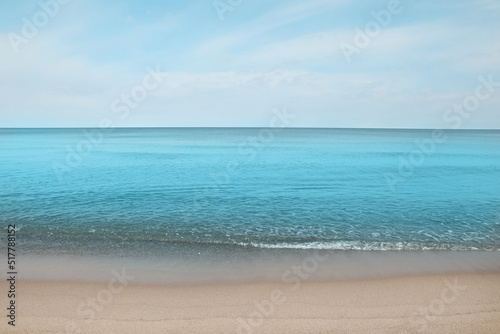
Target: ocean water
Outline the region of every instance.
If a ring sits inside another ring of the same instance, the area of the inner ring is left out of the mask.
[[[103,133],[98,129],[0,129],[0,222],[5,236],[7,224],[16,224],[18,232],[18,251],[23,254],[139,256],[165,258],[187,254],[206,254],[223,257],[238,254],[251,257],[264,250],[275,249],[282,251],[319,250],[363,250],[368,251],[405,250],[427,250],[500,251],[500,131],[446,131],[446,139],[433,140],[432,130],[322,129],[198,128],[143,128],[137,129],[117,129]]]

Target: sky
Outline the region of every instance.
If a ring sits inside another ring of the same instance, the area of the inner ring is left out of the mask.
[[[140,0],[39,0],[2,0],[0,4],[0,127],[99,127],[105,118],[118,127],[244,126],[249,127],[268,126],[277,109],[293,115],[292,127],[405,128],[500,128],[500,0],[397,0],[383,1],[323,0]]]

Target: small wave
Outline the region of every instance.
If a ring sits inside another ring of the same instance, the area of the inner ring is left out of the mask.
[[[239,242],[236,244],[246,247],[250,247],[272,249],[307,249],[330,250],[350,250],[373,251],[404,250],[402,251],[419,250],[442,250],[495,251],[500,251],[500,247],[478,247],[465,245],[447,244],[433,244],[435,245],[407,242],[371,242],[349,241],[336,241],[334,242],[318,242],[296,243],[278,243],[274,244],[249,242],[250,243]]]

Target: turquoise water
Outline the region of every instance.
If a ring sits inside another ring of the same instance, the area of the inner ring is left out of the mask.
[[[58,254],[163,255],[209,250],[213,253],[252,252],[261,249],[402,250],[500,250],[500,131],[447,131],[445,139],[431,144],[432,130],[311,129],[155,128],[151,129],[117,129],[103,134],[97,129],[0,129],[0,219],[4,225],[17,224],[19,251],[28,254]],[[416,142],[428,143],[422,149]],[[91,145],[84,131],[90,132]]]

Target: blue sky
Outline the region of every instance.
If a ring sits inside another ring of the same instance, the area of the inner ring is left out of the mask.
[[[446,111],[474,94],[480,76],[500,82],[500,0],[451,1],[400,0],[398,13],[390,14],[390,22],[384,27],[375,21],[372,12],[388,11],[390,1],[312,0],[305,1],[221,0],[230,9],[219,15],[212,0],[183,1],[118,1],[68,0],[12,1],[0,2],[0,127],[98,127],[102,118],[111,117],[115,126],[267,126],[273,109],[285,106],[295,117],[292,126],[319,127],[450,128],[454,124],[444,121]],[[460,128],[500,128],[500,85],[461,122]],[[148,68],[159,69],[163,81],[121,119],[112,107],[113,103],[142,83]],[[353,45],[359,30],[366,34],[366,24],[380,25],[368,42],[347,60],[340,45]],[[26,22],[34,24],[38,18],[37,34],[27,37],[22,33]],[[43,4],[52,3],[52,14],[45,22]]]

